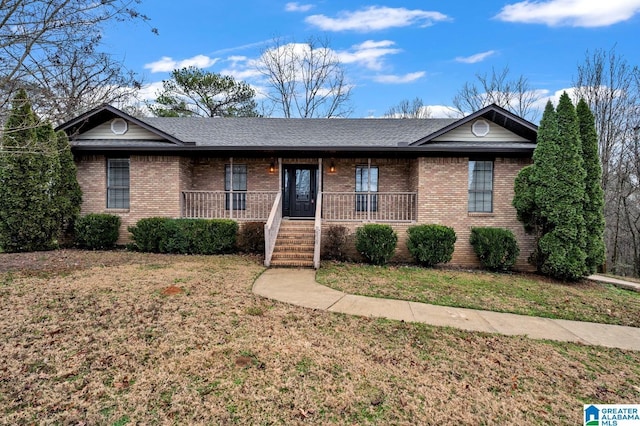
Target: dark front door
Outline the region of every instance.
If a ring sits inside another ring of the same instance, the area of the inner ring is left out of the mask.
[[[315,215],[317,170],[317,166],[299,165],[290,165],[284,167],[283,184],[284,190],[283,215],[291,217],[314,217]]]

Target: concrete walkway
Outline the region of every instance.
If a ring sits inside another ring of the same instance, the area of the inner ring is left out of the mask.
[[[524,335],[534,339],[543,339],[573,342],[640,351],[640,328],[585,322],[551,319],[504,313],[440,306],[414,302],[376,298],[347,294],[319,284],[315,281],[315,271],[308,269],[267,269],[254,283],[253,292],[260,296],[303,307],[341,313],[370,317],[379,317],[410,322],[418,322],[438,326],[447,326],[472,331],[478,331],[508,335]]]
[[[611,284],[624,289],[640,292],[640,284],[632,282],[610,277],[595,274],[587,277],[587,279],[595,281],[600,282]]]

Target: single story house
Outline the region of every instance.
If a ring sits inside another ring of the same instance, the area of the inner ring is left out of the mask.
[[[178,218],[230,218],[242,223],[248,221],[265,221],[265,265],[319,266],[322,237],[331,225],[344,225],[352,232],[364,223],[387,223],[397,231],[399,239],[395,260],[410,260],[406,245],[406,228],[416,224],[436,223],[453,227],[458,236],[451,264],[466,267],[479,266],[469,241],[471,227],[481,226],[503,227],[514,231],[522,252],[515,267],[528,270],[527,258],[533,249],[533,239],[526,235],[513,207],[514,180],[520,169],[531,163],[538,126],[493,104],[461,119],[293,119],[271,118],[140,118],[132,116],[105,104],[59,126],[69,135],[78,170],[78,179],[83,191],[82,213],[112,213],[122,217],[121,242],[129,240],[127,228],[141,218],[159,216]]]

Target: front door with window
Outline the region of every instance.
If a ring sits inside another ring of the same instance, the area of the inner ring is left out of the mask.
[[[314,217],[317,191],[316,185],[318,168],[317,166],[303,165],[284,165],[283,176],[283,194],[284,198],[283,203],[283,215],[291,217]]]

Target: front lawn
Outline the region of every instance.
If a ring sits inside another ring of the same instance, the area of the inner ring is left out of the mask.
[[[63,251],[22,255],[0,255],[0,424],[86,424],[90,425],[177,424],[211,425],[332,424],[581,424],[584,403],[633,404],[640,398],[640,352],[469,332],[410,323],[349,316],[285,305],[253,295],[250,286],[264,268],[254,259],[236,256],[174,256],[119,252],[90,252]]]
[[[421,302],[440,305],[479,309],[528,315],[640,327],[640,293],[617,288],[613,286],[586,281],[579,283],[564,283],[531,274],[502,274],[479,271],[461,271],[449,269],[431,269],[415,267],[380,267],[326,262],[318,272],[317,279],[320,283],[348,293]]]

